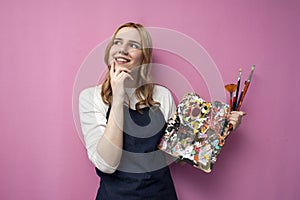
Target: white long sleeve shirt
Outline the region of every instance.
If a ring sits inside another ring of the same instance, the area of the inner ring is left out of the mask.
[[[119,165],[111,166],[105,162],[105,161],[100,155],[97,150],[97,145],[102,136],[103,136],[107,121],[106,114],[108,110],[108,106],[103,101],[101,95],[101,85],[85,89],[80,93],[79,100],[79,110],[81,126],[82,132],[86,147],[89,159],[99,170],[105,173],[113,173]],[[156,85],[153,92],[153,100],[160,103],[160,109],[164,117],[166,122],[176,110],[176,106],[174,102],[173,98],[169,90],[164,87]],[[130,102],[131,107],[135,108],[135,104],[139,100],[135,97],[133,89],[126,89]]]

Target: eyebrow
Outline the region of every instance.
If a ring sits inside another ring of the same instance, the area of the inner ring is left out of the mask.
[[[141,46],[141,43],[138,42],[133,40],[129,40],[129,42],[139,44],[137,45]],[[124,40],[121,38],[116,38],[113,40]]]

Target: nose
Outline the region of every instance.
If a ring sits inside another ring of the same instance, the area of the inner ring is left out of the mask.
[[[123,50],[124,49],[120,49],[119,52],[119,54],[126,55],[128,55],[128,52]]]
[[[120,46],[119,53],[124,55],[128,55],[128,49],[126,44],[122,44],[124,45]]]

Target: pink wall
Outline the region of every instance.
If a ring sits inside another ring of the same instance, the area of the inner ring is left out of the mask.
[[[194,39],[206,49],[218,67],[225,83],[235,80],[238,69],[243,66],[245,77],[251,64],[257,64],[255,75],[243,108],[248,113],[239,130],[229,138],[212,173],[207,175],[190,166],[171,165],[171,168],[179,199],[183,200],[202,199],[300,199],[300,165],[298,153],[300,138],[297,126],[299,122],[299,71],[300,2],[295,0],[259,0],[243,1],[237,0],[211,1],[207,0],[183,1],[169,1],[155,0],[149,1],[131,0],[119,2],[105,0],[101,1],[65,0],[41,1],[36,0],[22,1],[13,0],[0,3],[0,24],[1,28],[0,41],[0,84],[1,128],[0,151],[1,158],[0,173],[0,199],[11,200],[17,199],[40,200],[93,199],[98,185],[98,180],[89,161],[74,124],[72,106],[73,85],[81,63],[96,45],[109,37],[115,28],[123,22],[134,21],[150,26],[167,28],[179,31]],[[180,70],[180,66],[161,55],[160,61]],[[182,73],[193,73],[183,68]]]

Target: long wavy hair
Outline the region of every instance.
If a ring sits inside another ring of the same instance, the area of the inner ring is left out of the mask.
[[[102,84],[101,96],[104,102],[104,103],[108,105],[112,103],[112,90],[110,82],[110,76],[109,71],[111,66],[110,65],[109,56],[110,50],[113,44],[113,42],[119,30],[125,27],[129,27],[134,28],[138,31],[141,37],[142,55],[142,62],[138,68],[138,73],[137,82],[138,88],[136,88],[135,93],[139,101],[135,104],[135,109],[139,111],[144,106],[148,107],[155,106],[159,106],[161,103],[154,101],[152,97],[153,93],[154,85],[151,80],[151,76],[150,72],[152,59],[152,41],[149,32],[145,29],[143,25],[135,23],[130,22],[122,25],[117,28],[112,37],[106,48],[105,53],[104,61],[108,67],[108,72],[105,79]]]

